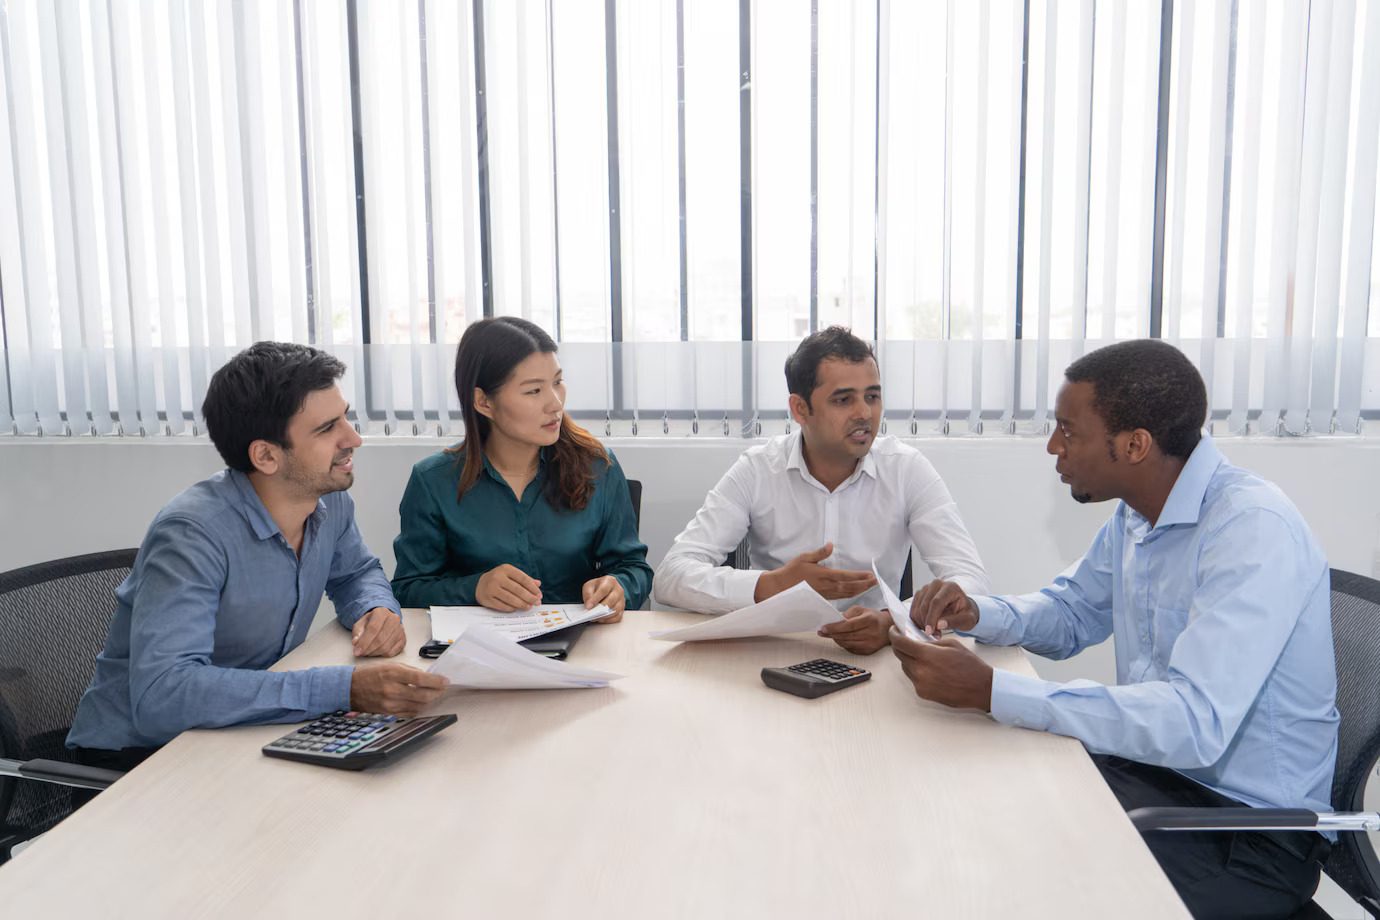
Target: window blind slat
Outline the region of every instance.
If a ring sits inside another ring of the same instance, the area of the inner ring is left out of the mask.
[[[1309,11],[1308,54],[1299,200],[1299,226],[1297,270],[1292,320],[1289,331],[1288,392],[1283,426],[1289,434],[1299,435],[1309,432],[1308,405],[1314,315],[1318,297],[1320,221],[1322,213],[1323,167],[1330,107],[1335,93],[1331,52],[1334,38],[1334,7],[1330,4],[1313,4]]]
[[[1246,41],[1240,43],[1237,87],[1245,102],[1232,156],[1232,232],[1233,241],[1228,266],[1228,276],[1235,303],[1232,392],[1230,413],[1227,423],[1228,433],[1247,434],[1252,362],[1257,248],[1257,200],[1264,191],[1260,186],[1262,81],[1265,39],[1265,15],[1251,16],[1250,8],[1242,8],[1241,22],[1250,26],[1246,31]]]
[[[1370,281],[1375,272],[1370,260],[1374,237],[1378,152],[1380,145],[1380,94],[1374,90],[1380,86],[1380,7],[1371,2],[1366,8],[1362,43],[1363,55],[1359,88],[1354,167],[1355,184],[1350,196],[1352,204],[1346,279],[1343,297],[1343,320],[1336,430],[1342,433],[1359,432],[1361,424],[1360,411],[1362,396]]]
[[[1337,338],[1339,327],[1344,216],[1346,211],[1346,185],[1351,103],[1353,53],[1356,23],[1356,5],[1354,0],[1337,0],[1333,12],[1333,31],[1329,57],[1330,69],[1324,144],[1318,225],[1318,272],[1312,342],[1310,390],[1308,400],[1310,427],[1323,432],[1330,432],[1334,423],[1333,413],[1337,403]]]

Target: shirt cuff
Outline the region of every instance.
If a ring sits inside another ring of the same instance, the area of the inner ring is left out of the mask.
[[[1000,639],[1014,623],[1014,617],[1006,606],[987,596],[977,596],[972,598],[978,609],[979,615],[978,622],[972,630],[959,632],[959,634],[971,637],[985,644],[1003,644]]]
[[[993,672],[990,711],[993,718],[1003,724],[1038,730],[1048,730],[1050,721],[1046,702],[1051,682],[995,668]]]
[[[342,710],[350,710],[350,693],[354,669],[354,666],[325,666],[311,669],[310,695],[308,711],[318,714],[322,714]]]
[[[343,610],[338,610],[337,618],[341,624],[347,628],[352,628],[358,620],[371,610],[380,607],[390,610],[401,617],[401,608],[394,596],[390,593],[378,593],[350,601]]]
[[[726,612],[731,612],[758,603],[755,599],[755,591],[759,578],[765,573],[761,571],[732,569],[725,574],[725,598],[729,605]]]

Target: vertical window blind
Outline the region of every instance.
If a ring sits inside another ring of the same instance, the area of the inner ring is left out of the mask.
[[[925,0],[406,0],[0,0],[0,434],[195,435],[208,375],[234,351],[265,337],[317,344],[343,357],[355,420],[366,433],[457,434],[460,422],[449,374],[455,341],[480,316],[523,315],[560,340],[573,413],[613,435],[753,435],[787,425],[782,361],[804,333],[838,322],[877,344],[893,433],[1043,433],[1066,362],[1107,341],[1150,335],[1176,343],[1204,372],[1218,434],[1354,433],[1380,410],[1375,210],[1380,111],[1380,3],[1373,0],[1139,0]]]

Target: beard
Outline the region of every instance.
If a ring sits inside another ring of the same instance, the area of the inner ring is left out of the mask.
[[[334,465],[324,473],[311,471],[301,466],[289,450],[284,471],[285,481],[293,486],[302,496],[316,499],[333,492],[349,490],[353,483],[354,475],[352,471],[341,476],[333,474]],[[334,459],[333,464],[346,458],[349,454]]]
[[[1071,489],[1071,496],[1077,503],[1084,504],[1089,503],[1093,501],[1093,496],[1089,493],[1081,493]]]

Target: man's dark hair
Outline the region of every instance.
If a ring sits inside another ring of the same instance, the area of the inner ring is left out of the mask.
[[[811,394],[818,385],[818,371],[820,363],[827,359],[836,359],[856,364],[869,359],[876,360],[874,352],[868,343],[856,336],[846,327],[834,325],[807,336],[785,362],[785,374],[789,393],[802,397],[809,406]]]
[[[1065,372],[1066,379],[1072,383],[1087,382],[1093,384],[1095,408],[1112,434],[1139,428],[1147,430],[1164,454],[1186,461],[1199,441],[1207,413],[1207,395],[1202,377],[1186,356],[1177,348],[1161,340],[1141,339],[1113,344],[1096,350],[1075,361]]]
[[[210,380],[202,409],[210,438],[229,468],[248,473],[254,470],[247,451],[254,440],[264,440],[285,448],[291,447],[286,434],[289,421],[300,409],[310,392],[328,388],[344,374],[345,366],[340,360],[318,349],[298,344],[264,341],[246,348],[217,370]]]

